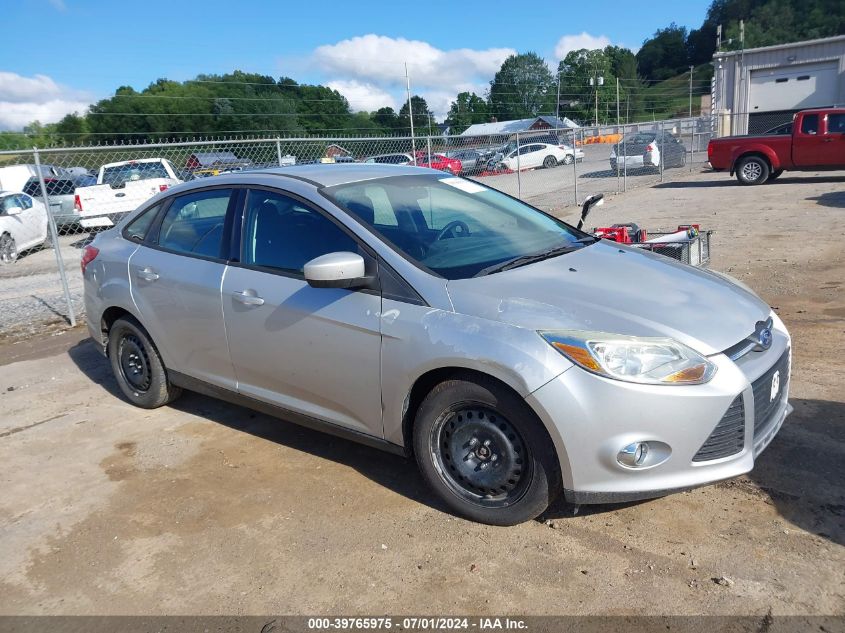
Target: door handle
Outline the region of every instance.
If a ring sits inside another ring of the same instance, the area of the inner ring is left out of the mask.
[[[834,138],[826,138],[822,140],[824,141],[822,142],[833,142],[834,140]]]
[[[253,306],[259,306],[264,304],[264,299],[254,294],[254,291],[250,291],[237,291],[233,292],[233,298],[237,301],[243,304]]]
[[[159,274],[149,267],[145,267],[137,272],[138,277],[146,281],[154,281],[159,279]]]

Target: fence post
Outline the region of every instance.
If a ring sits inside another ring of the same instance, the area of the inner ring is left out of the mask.
[[[520,145],[519,132],[517,132],[516,135],[517,162],[517,177],[518,193],[517,198],[521,200],[522,199],[521,190],[521,170]]]
[[[692,130],[691,133],[691,152],[689,170],[691,173],[693,170],[695,152],[696,136],[697,121],[693,120],[691,123]]]
[[[622,126],[622,149],[623,171],[623,192],[627,192],[627,161],[626,142],[626,138],[628,134],[626,126]],[[619,160],[618,151],[617,153],[617,161]]]
[[[278,164],[281,168],[282,164],[282,157],[280,139],[276,138],[276,145]]]
[[[54,218],[50,209],[50,205],[41,165],[39,153],[36,147],[33,147],[33,155],[38,175],[41,194],[44,204],[47,216],[48,227],[61,281],[66,302],[69,322],[72,327],[76,326],[76,318],[71,298],[65,269],[61,254],[58,234]]]
[[[573,160],[574,189],[575,206],[578,206],[578,181],[577,164],[577,160]],[[573,153],[577,147],[579,147],[577,136],[578,130],[573,130]],[[580,146],[582,150],[584,145],[583,140],[583,131],[581,131],[581,141]]]
[[[432,154],[431,152],[432,148],[431,141],[431,136],[428,136],[426,140],[427,140],[427,146],[428,164],[430,167],[432,159]]]
[[[660,153],[659,166],[660,182],[662,183],[664,179],[664,167],[665,159],[664,146],[665,122],[661,120],[660,125],[660,145],[659,143]]]

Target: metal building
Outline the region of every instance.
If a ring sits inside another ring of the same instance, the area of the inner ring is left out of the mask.
[[[715,69],[712,88],[712,98],[715,129],[719,135],[761,133],[792,120],[794,113],[802,109],[845,104],[845,35],[827,38],[737,51],[715,53],[713,61]]]

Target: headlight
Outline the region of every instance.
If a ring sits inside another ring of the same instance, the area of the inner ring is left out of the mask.
[[[613,379],[644,384],[686,385],[707,383],[716,372],[716,366],[694,350],[672,339],[624,336],[599,332],[569,331],[541,331],[540,335],[556,349],[574,363],[591,372]]]

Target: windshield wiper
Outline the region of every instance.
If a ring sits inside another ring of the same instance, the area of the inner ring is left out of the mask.
[[[540,261],[578,250],[579,246],[567,246],[563,247],[557,247],[543,252],[530,255],[521,256],[484,268],[474,275],[476,277],[484,276],[492,273],[504,271]]]

